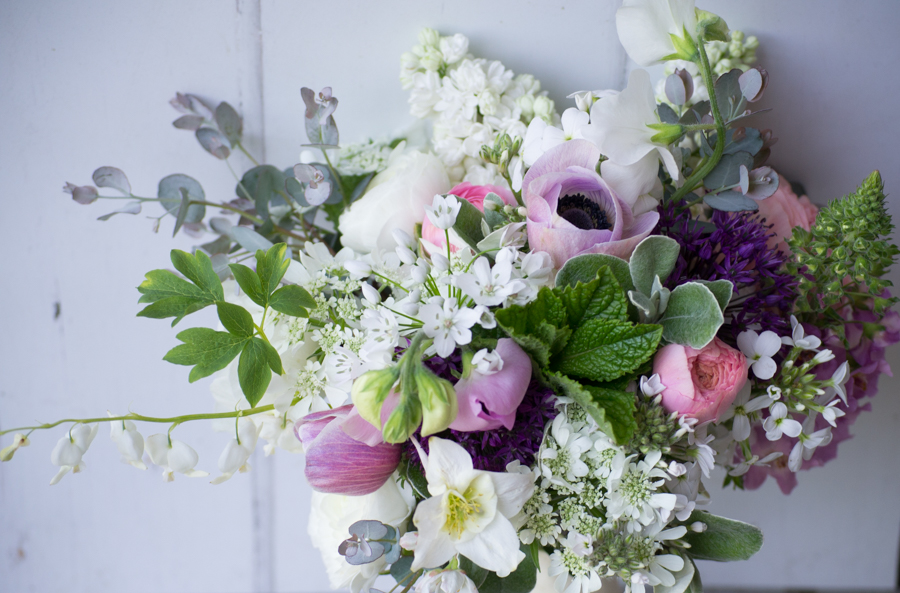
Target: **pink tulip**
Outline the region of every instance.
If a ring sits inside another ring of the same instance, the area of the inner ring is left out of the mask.
[[[298,420],[295,426],[295,433],[303,445],[306,454],[305,474],[313,489],[325,493],[359,496],[377,491],[387,480],[399,464],[402,446],[384,443],[378,430],[360,417],[352,404],[334,409],[310,414]]]
[[[495,193],[508,205],[517,205],[515,198],[509,189],[489,184],[483,185],[474,185],[468,182],[464,182],[453,187],[448,193],[465,200],[484,212],[484,198],[490,193]],[[422,225],[422,238],[427,241],[439,247],[444,247],[446,240],[444,231],[434,226],[426,215]],[[459,248],[451,243],[451,250],[454,252]]]
[[[475,372],[467,378],[459,380],[455,385],[459,410],[456,418],[449,428],[465,432],[493,430],[502,427],[513,429],[517,410],[523,399],[531,379],[532,369],[530,357],[512,340],[505,338],[499,340],[495,351],[503,361],[503,368],[496,373],[485,375]]]
[[[531,250],[549,252],[557,269],[569,259],[580,254],[600,253],[612,255],[627,260],[639,242],[651,233],[660,216],[654,211],[635,216],[630,206],[618,197],[595,171],[601,154],[595,145],[585,140],[571,140],[550,149],[542,155],[528,171],[523,181],[524,202],[527,208],[527,231]]]
[[[661,394],[663,407],[670,412],[676,412],[702,422],[717,420],[728,409],[747,380],[747,367],[745,355],[715,337],[708,345],[699,350],[687,346],[676,344],[667,345],[656,354],[653,365],[653,372],[658,375],[665,389]]]

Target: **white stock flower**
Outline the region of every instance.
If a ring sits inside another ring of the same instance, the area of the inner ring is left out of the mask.
[[[792,327],[792,333],[791,337],[783,337],[782,341],[785,345],[794,346],[806,350],[817,350],[821,345],[821,339],[814,335],[807,336],[803,327],[798,321],[795,316],[791,315],[790,319]]]
[[[417,222],[421,222],[425,214],[424,207],[431,202],[434,196],[450,190],[450,182],[443,164],[437,157],[414,150],[391,158],[391,163],[386,170],[374,177],[365,194],[341,215],[339,225],[343,244],[363,254],[376,250],[388,251],[394,248],[392,230],[399,229],[411,234]]]
[[[429,455],[420,452],[431,497],[418,504],[413,519],[419,533],[412,570],[440,566],[449,561],[457,553],[462,554],[478,566],[494,572],[502,578],[513,572],[525,556],[519,549],[519,539],[510,519],[516,516],[533,492],[534,485],[531,476],[526,474],[475,470],[468,452],[455,442],[433,437],[429,441]]]
[[[732,435],[735,441],[743,441],[749,438],[751,430],[750,414],[758,411],[772,403],[772,399],[767,395],[762,395],[750,400],[752,392],[751,386],[748,382],[738,394],[732,406],[718,421],[720,423],[730,418],[733,418],[732,430]]]
[[[236,438],[231,439],[223,451],[218,461],[218,465],[221,475],[210,481],[215,486],[228,480],[236,473],[249,471],[250,467],[247,462],[255,449],[259,435],[259,429],[252,419],[243,418],[238,421]]]
[[[164,481],[169,482],[174,481],[174,473],[181,473],[188,477],[205,477],[209,473],[194,469],[200,458],[195,450],[183,442],[171,438],[166,434],[155,434],[147,437],[145,443],[146,449],[152,462],[163,469],[162,476]]]
[[[772,357],[778,353],[782,346],[782,341],[777,334],[771,331],[764,331],[761,335],[753,330],[747,330],[740,333],[737,338],[737,346],[746,357],[756,377],[762,380],[772,379],[777,370],[777,366]]]
[[[351,565],[338,552],[339,544],[348,538],[348,528],[358,520],[376,520],[394,527],[402,533],[410,514],[415,506],[415,500],[408,488],[401,489],[392,477],[376,492],[362,496],[349,496],[312,491],[308,531],[313,544],[321,553],[332,589],[349,589],[353,593],[368,591],[381,571],[386,565],[383,557],[371,563],[360,565]]]
[[[763,427],[766,431],[766,436],[769,441],[778,441],[784,434],[794,439],[801,433],[802,427],[799,422],[788,417],[788,410],[786,405],[781,402],[776,402],[769,407],[770,416],[765,419],[763,423]]]
[[[51,453],[51,462],[60,468],[58,472],[51,480],[50,485],[57,484],[68,471],[75,473],[83,471],[86,466],[82,459],[98,431],[99,424],[90,425],[78,423],[69,430],[59,441]]]
[[[670,36],[682,38],[686,32],[694,36],[697,23],[694,0],[624,0],[616,15],[616,27],[620,41],[628,54],[633,60],[643,67],[662,62],[678,52]]]
[[[832,438],[831,428],[829,427],[815,431],[815,415],[813,414],[804,421],[798,441],[794,446],[789,456],[788,466],[791,471],[796,473],[800,470],[803,460],[807,460],[811,459],[817,447],[827,445],[831,442]]]
[[[145,471],[147,467],[142,460],[144,449],[144,440],[141,434],[137,430],[134,422],[126,420],[127,421],[114,421],[110,423],[110,434],[111,440],[115,443],[123,462]],[[108,412],[111,417],[115,415]]]
[[[420,307],[419,312],[419,317],[422,321],[425,335],[434,340],[434,346],[439,356],[448,357],[458,345],[468,344],[472,338],[471,327],[478,322],[481,316],[477,310],[466,308],[459,308],[455,298],[433,297],[429,303]]]

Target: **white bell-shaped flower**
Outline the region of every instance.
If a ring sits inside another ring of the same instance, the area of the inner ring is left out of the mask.
[[[247,462],[255,449],[259,434],[259,429],[253,420],[243,418],[238,421],[237,434],[226,446],[219,458],[218,466],[222,474],[210,482],[215,485],[220,484],[228,480],[236,473],[249,471],[250,467]]]
[[[133,421],[117,421],[111,422],[110,429],[110,436],[121,455],[123,463],[126,463],[145,471],[147,467],[142,460],[144,449],[144,440],[141,434],[137,430]],[[107,412],[111,416],[115,416],[111,412]]]
[[[60,468],[58,472],[51,480],[50,485],[58,483],[67,472],[77,473],[84,470],[86,466],[82,459],[98,431],[98,425],[76,424],[68,432],[65,436],[60,439],[51,454],[51,462]]]
[[[170,482],[174,480],[174,473],[181,473],[188,477],[206,477],[209,473],[194,469],[199,460],[199,456],[194,449],[182,442],[171,438],[165,434],[157,434],[147,437],[145,445],[152,462],[163,469],[163,481]]]

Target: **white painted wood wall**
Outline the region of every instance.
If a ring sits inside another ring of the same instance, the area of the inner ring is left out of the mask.
[[[133,410],[162,416],[211,408],[206,382],[188,386],[186,369],[159,360],[176,341],[167,323],[136,318],[136,287],[146,270],[167,266],[170,247],[189,248],[196,241],[170,238],[171,218],[156,235],[144,215],[96,222],[108,205],[78,206],[59,190],[66,181],[86,185],[95,167],[112,164],[126,171],[137,194],[153,195],[159,178],[178,171],[198,178],[211,200],[231,199],[234,183],[225,166],[202,151],[191,134],[170,127],[176,114],[166,102],[179,90],[230,102],[244,114],[249,150],[284,168],[294,163],[304,141],[300,87],[332,86],[341,103],[336,117],[345,142],[383,135],[412,121],[398,79],[399,55],[413,45],[420,26],[469,35],[472,51],[538,77],[561,107],[568,92],[589,88],[622,88],[629,65],[615,35],[613,1],[391,1],[157,0],[153,2],[6,0],[0,3],[0,243],[0,426]],[[254,470],[221,486],[179,477],[173,485],[119,463],[104,427],[86,458],[89,469],[50,488],[49,454],[62,430],[33,435],[33,444],[0,468],[0,592],[214,592],[325,591],[328,581],[306,533],[309,492],[302,475],[302,457],[283,454],[255,460]],[[699,4],[761,40],[761,63],[770,73],[767,123],[780,139],[771,159],[786,175],[804,182],[815,202],[847,194],[873,168],[881,169],[889,192],[900,196],[897,113],[900,6],[896,1],[709,1]],[[855,439],[841,446],[840,457],[824,469],[803,473],[794,495],[784,498],[771,481],[758,493],[714,492],[716,512],[761,525],[768,539],[761,553],[748,563],[702,566],[705,584],[726,587],[892,588],[896,583],[900,521],[900,381],[884,380],[873,410],[854,425]],[[225,438],[200,424],[177,429],[201,453],[201,467],[213,471]],[[892,213],[900,220],[900,200],[891,198]],[[900,370],[900,349],[889,358]]]

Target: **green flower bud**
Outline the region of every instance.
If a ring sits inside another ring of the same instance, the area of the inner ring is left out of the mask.
[[[385,442],[393,444],[405,443],[415,432],[422,422],[422,409],[419,402],[414,393],[403,393],[398,405],[391,414],[384,426],[383,435]]]
[[[367,372],[353,382],[351,394],[353,402],[361,417],[376,427],[381,428],[381,420],[380,415],[382,406],[399,376],[400,370],[398,366],[393,366],[385,369]]]
[[[458,404],[455,390],[450,381],[437,377],[434,373],[420,366],[415,375],[415,381],[422,410],[423,417],[421,435],[426,437],[446,430],[455,419],[458,412]]]
[[[650,128],[658,132],[651,137],[651,142],[667,145],[671,144],[679,140],[684,135],[684,127],[678,124],[659,123],[655,124],[647,124]]]
[[[724,20],[719,16],[704,10],[695,9],[697,20],[697,35],[707,40],[713,40],[726,42],[729,41],[729,32],[728,27]]]

